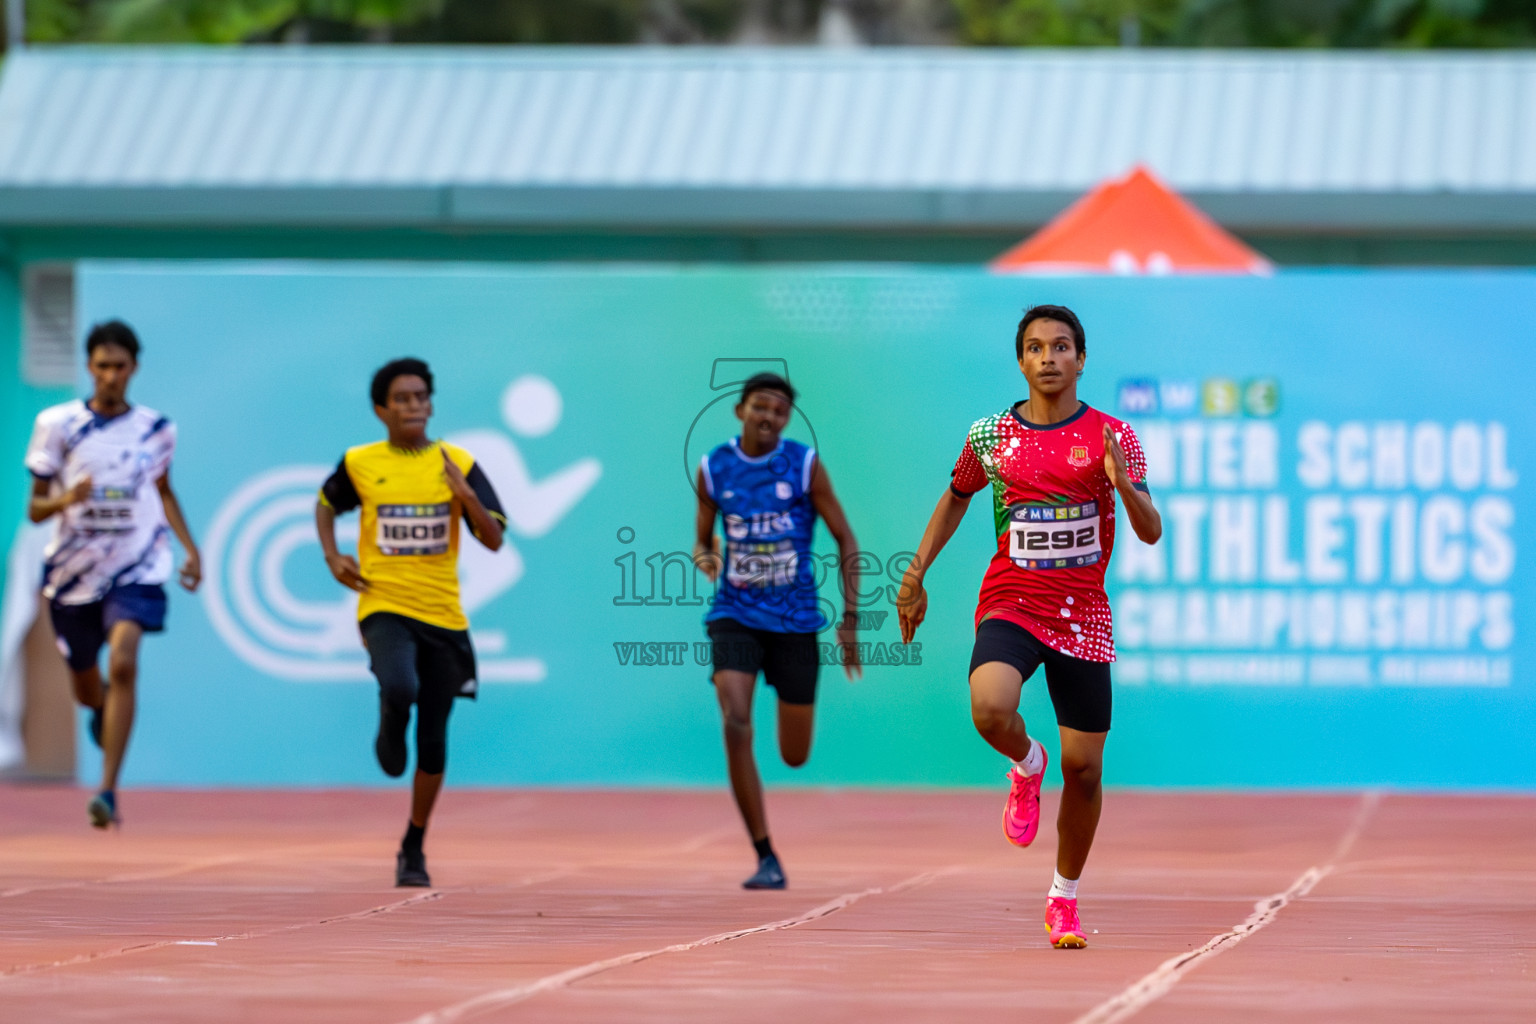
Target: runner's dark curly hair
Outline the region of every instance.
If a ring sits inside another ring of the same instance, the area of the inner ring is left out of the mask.
[[[1073,332],[1076,353],[1080,356],[1086,352],[1086,342],[1085,331],[1075,313],[1065,306],[1044,304],[1028,307],[1018,326],[1016,333],[1016,359],[1022,359],[1023,340],[1028,325],[1035,320],[1044,319],[1051,319],[1067,324]]]
[[[394,379],[400,376],[411,375],[418,376],[425,382],[429,396],[433,394],[434,386],[433,376],[426,362],[417,358],[407,357],[390,361],[376,371],[371,383],[370,394],[373,404],[380,407],[387,405],[389,389]]]

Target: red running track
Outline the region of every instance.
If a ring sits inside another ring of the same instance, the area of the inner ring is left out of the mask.
[[[1536,1020],[1536,797],[1111,793],[1080,901],[1091,947],[1079,952],[1050,950],[1040,921],[1055,843],[1049,827],[1027,852],[1007,846],[998,824],[1004,792],[779,791],[769,795],[774,831],[792,886],[783,893],[744,893],[737,884],[752,868],[752,854],[723,792],[446,791],[427,846],[436,890],[392,889],[392,856],[406,809],[403,791],[124,792],[125,829],[104,835],[86,827],[82,791],[0,786],[0,1021],[447,1024],[458,1021],[757,1022],[787,1024],[856,1021],[1182,1022]]]

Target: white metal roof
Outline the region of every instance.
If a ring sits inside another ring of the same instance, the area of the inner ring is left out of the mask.
[[[1517,53],[880,49],[854,51],[642,48],[270,48],[31,49],[7,59],[0,91],[0,222],[299,222],[549,224],[987,225],[1039,223],[1092,184],[1142,161],[1229,226],[1320,228],[1536,227],[1536,56]]]

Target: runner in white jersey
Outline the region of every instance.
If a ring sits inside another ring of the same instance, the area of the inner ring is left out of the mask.
[[[127,403],[127,386],[137,367],[140,343],[128,324],[112,321],[94,326],[86,341],[88,368],[95,385],[89,401],[72,400],[38,414],[25,462],[34,479],[28,514],[33,523],[57,516],[56,534],[46,549],[43,588],[60,649],[71,671],[76,699],[91,712],[91,735],[104,752],[100,790],[87,806],[92,825],[104,829],[118,820],[115,791],[134,716],[138,645],[143,633],[163,630],[166,607],[164,584],[172,573],[171,532],[188,554],[179,572],[181,585],[193,592],[201,579],[200,556],[170,484],[169,471],[176,440],[175,426],[157,411]],[[97,659],[104,642],[109,648],[107,681],[104,686]]]

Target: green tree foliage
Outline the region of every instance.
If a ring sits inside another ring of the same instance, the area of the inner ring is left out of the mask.
[[[447,0],[439,16],[401,27],[399,38],[427,42],[478,43],[591,44],[651,42],[683,43],[726,40],[741,14],[743,0]]]
[[[325,43],[368,41],[495,43],[602,43],[727,41],[751,0],[27,0],[28,38],[35,42],[166,43],[310,42]],[[770,0],[768,6],[817,6],[816,0]]]
[[[1014,46],[1106,46],[1133,39],[1142,45],[1200,47],[1536,47],[1536,3],[1531,0],[951,0],[958,17],[957,39],[970,44]]]
[[[84,5],[76,0],[27,0],[26,9],[28,38],[37,42],[58,42],[75,40],[81,38],[84,21]]]
[[[445,0],[27,0],[27,36],[33,42],[181,43],[233,43],[294,35],[302,42],[317,31],[323,38],[367,39],[401,24],[412,24],[438,14]]]
[[[1126,43],[1160,43],[1169,38],[1184,2],[1178,0],[994,0],[954,0],[962,40],[971,44],[1013,46],[1108,46]]]
[[[961,44],[1001,46],[1342,47],[1536,47],[1536,0],[26,0],[29,39],[38,42],[181,43],[398,41],[456,43],[719,43],[737,41],[810,42],[829,5],[836,4],[867,42],[894,43],[950,39]]]

